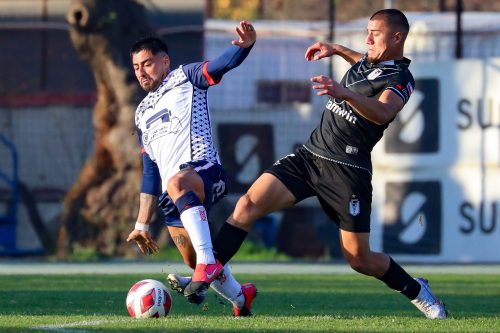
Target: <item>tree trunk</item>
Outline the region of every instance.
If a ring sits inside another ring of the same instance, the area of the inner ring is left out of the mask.
[[[83,60],[90,63],[96,81],[97,93],[97,100],[94,108],[93,119],[95,130],[95,144],[94,153],[84,166],[76,182],[67,194],[60,219],[60,226],[56,253],[59,258],[66,258],[76,246],[95,249],[99,254],[107,256],[123,255],[133,249],[125,240],[136,218],[141,174],[141,159],[134,124],[134,115],[135,109],[143,94],[135,79],[129,54],[131,44],[141,37],[154,34],[147,21],[144,7],[132,0],[109,1],[105,0],[73,0],[66,15],[69,24],[71,41]]]

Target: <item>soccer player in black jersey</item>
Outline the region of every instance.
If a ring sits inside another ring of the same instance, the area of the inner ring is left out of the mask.
[[[321,75],[310,78],[318,95],[329,95],[328,100],[319,125],[312,133],[308,141],[294,153],[279,160],[259,177],[238,201],[233,213],[221,229],[214,242],[214,250],[219,261],[224,264],[235,254],[255,220],[274,211],[291,206],[308,197],[316,196],[325,212],[340,228],[341,247],[345,257],[353,269],[360,273],[377,278],[393,289],[403,294],[430,319],[444,319],[447,314],[443,303],[433,295],[426,280],[421,278],[414,279],[388,255],[371,251],[369,242],[372,184],[371,150],[381,138],[383,132],[409,99],[414,87],[414,80],[408,68],[411,61],[403,56],[404,43],[409,31],[409,25],[404,13],[394,9],[384,9],[373,14],[368,22],[366,41],[368,49],[365,55],[336,44],[315,43],[306,50],[305,57],[308,61],[339,55],[352,65],[340,82]]]

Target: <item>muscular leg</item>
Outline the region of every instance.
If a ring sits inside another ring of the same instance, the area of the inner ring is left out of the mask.
[[[341,230],[341,247],[346,259],[354,270],[365,275],[372,276],[382,281],[389,287],[405,295],[411,300],[416,298],[420,290],[420,284],[416,281],[402,268],[386,254],[371,251],[369,243],[369,233],[357,233]]]
[[[214,252],[219,263],[225,265],[237,251],[243,242],[248,231],[256,219],[275,210],[281,209],[295,204],[295,198],[289,190],[273,175],[265,173],[254,182],[246,194],[240,198],[233,213],[226,223],[223,224],[214,242]],[[187,285],[184,291],[184,295],[193,299],[199,305],[204,299],[209,283],[199,283],[194,280]]]
[[[174,202],[179,211],[182,222],[189,235],[196,254],[196,264],[211,264],[215,263],[209,226],[205,209],[202,204],[205,200],[204,185],[202,178],[192,169],[184,169],[179,172],[170,178],[167,185],[167,192]]]
[[[269,173],[264,173],[255,181],[247,192],[238,201],[233,213],[228,220],[229,223],[248,232],[252,226],[255,220],[268,214],[275,211],[292,206],[295,202],[295,197],[281,181],[273,175]]]
[[[360,273],[378,278],[382,277],[388,269],[390,260],[388,256],[384,254],[371,251],[369,241],[369,233],[355,233],[343,230],[340,230],[341,240],[341,248],[346,259],[354,270]]]
[[[234,255],[238,250],[252,226],[255,220],[272,212],[281,209],[292,206],[296,200],[294,196],[279,179],[269,173],[264,173],[255,181],[247,192],[238,201],[232,214],[221,228],[214,242],[214,249],[217,259],[223,264],[227,263]]]
[[[169,232],[172,239],[180,253],[182,257],[185,264],[189,267],[194,270],[196,263],[196,252],[195,252],[187,231],[183,228],[175,227],[168,227]]]

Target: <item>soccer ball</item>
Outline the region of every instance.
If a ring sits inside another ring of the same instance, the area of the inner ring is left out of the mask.
[[[170,295],[164,284],[156,280],[149,279],[145,279],[134,284],[130,289],[127,295],[126,302],[127,309],[131,317],[140,318],[157,318],[167,316],[170,310],[172,302]]]

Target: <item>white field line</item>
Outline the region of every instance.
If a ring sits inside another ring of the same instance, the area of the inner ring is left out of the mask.
[[[104,324],[121,322],[125,320],[94,320],[92,321],[86,320],[82,321],[63,324],[57,324],[49,325],[35,326],[30,328],[33,330],[38,330],[52,332],[62,332],[81,333],[85,333],[89,332],[88,330],[78,329],[71,329],[74,327],[79,327],[84,326],[93,327],[98,326]]]
[[[74,274],[160,274],[174,273],[191,275],[192,271],[183,263],[173,262],[123,262],[73,263],[16,262],[12,261],[0,261],[0,275],[24,274],[29,275]],[[235,274],[356,274],[347,264],[278,263],[230,263],[231,271]],[[414,265],[402,265],[409,273],[424,274],[500,274],[500,264],[486,265]]]

